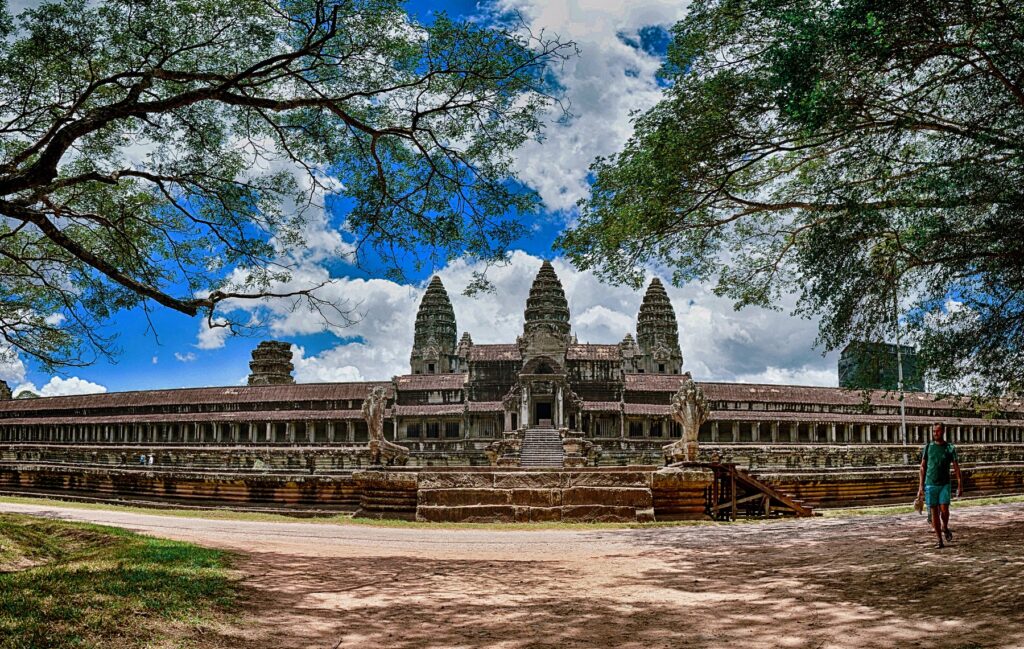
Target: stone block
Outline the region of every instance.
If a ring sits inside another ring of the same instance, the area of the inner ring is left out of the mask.
[[[573,505],[587,505],[620,506],[645,508],[653,506],[653,498],[650,489],[634,488],[600,487],[573,487],[562,490],[562,504],[566,506]]]
[[[567,486],[574,487],[635,487],[650,488],[652,472],[634,471],[582,471],[580,472],[572,472],[567,474]]]
[[[428,522],[513,522],[515,518],[515,512],[516,508],[510,505],[504,506],[472,506],[458,507],[428,506],[420,505],[416,512],[416,520]]]
[[[494,474],[494,487],[498,489],[530,489],[559,488],[565,486],[566,474],[558,471],[544,472],[521,471],[523,472],[500,472]]]
[[[652,488],[659,491],[680,490],[702,490],[713,482],[714,476],[713,472],[705,469],[691,468],[665,467],[652,475]]]
[[[578,505],[574,506],[562,506],[561,511],[561,520],[576,522],[633,522],[637,520],[636,508],[620,506],[588,505]]]
[[[530,507],[526,508],[529,513],[529,522],[556,522],[562,520],[562,507]]]
[[[421,489],[418,493],[419,502],[424,505],[457,507],[483,505],[504,505],[511,504],[511,490],[481,489]]]
[[[493,473],[489,472],[442,472],[435,472],[423,471],[419,477],[419,488],[424,489],[480,488],[491,488],[494,482]]]
[[[539,507],[549,507],[560,506],[562,503],[562,492],[558,489],[514,489],[509,492],[511,496],[511,504],[520,506]]]

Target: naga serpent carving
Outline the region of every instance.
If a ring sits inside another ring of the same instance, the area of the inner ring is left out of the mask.
[[[389,441],[384,438],[383,428],[387,397],[385,387],[378,386],[373,388],[362,404],[362,414],[367,424],[371,457],[371,464],[380,464],[385,463],[389,465],[398,464],[403,465],[408,461],[409,450],[403,446]]]
[[[697,461],[699,428],[708,419],[709,409],[705,396],[700,388],[693,380],[688,371],[684,376],[684,380],[672,399],[672,418],[682,426],[682,438],[677,442],[662,447],[667,462],[690,461]]]

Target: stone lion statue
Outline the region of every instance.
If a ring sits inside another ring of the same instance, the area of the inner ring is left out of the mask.
[[[385,387],[377,386],[372,389],[370,394],[363,400],[362,413],[368,429],[371,458],[371,464],[379,464],[383,463],[404,465],[407,461],[409,456],[409,450],[402,446],[386,440],[384,436],[383,428],[387,397]]]
[[[705,396],[700,388],[693,380],[691,374],[687,372],[679,389],[675,394],[672,401],[672,418],[682,426],[682,438],[678,441],[663,447],[663,451],[667,462],[690,461],[696,461],[698,454],[698,438],[700,426],[708,419],[709,409]]]

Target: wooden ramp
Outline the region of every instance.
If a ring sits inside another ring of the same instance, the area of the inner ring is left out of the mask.
[[[707,512],[714,520],[735,520],[739,517],[760,518],[781,517],[785,516],[808,517],[815,515],[811,507],[786,493],[758,479],[747,471],[729,463],[698,463],[680,463],[679,466],[693,466],[708,469],[714,472],[715,477],[707,499]]]

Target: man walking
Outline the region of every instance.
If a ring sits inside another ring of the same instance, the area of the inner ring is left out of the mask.
[[[930,508],[930,519],[938,539],[937,548],[944,548],[944,541],[951,541],[953,535],[948,526],[951,495],[950,470],[951,465],[956,477],[958,499],[963,493],[963,484],[955,445],[944,440],[944,430],[941,423],[935,425],[932,432],[932,441],[924,446],[921,461],[918,499],[923,496],[925,504]]]

